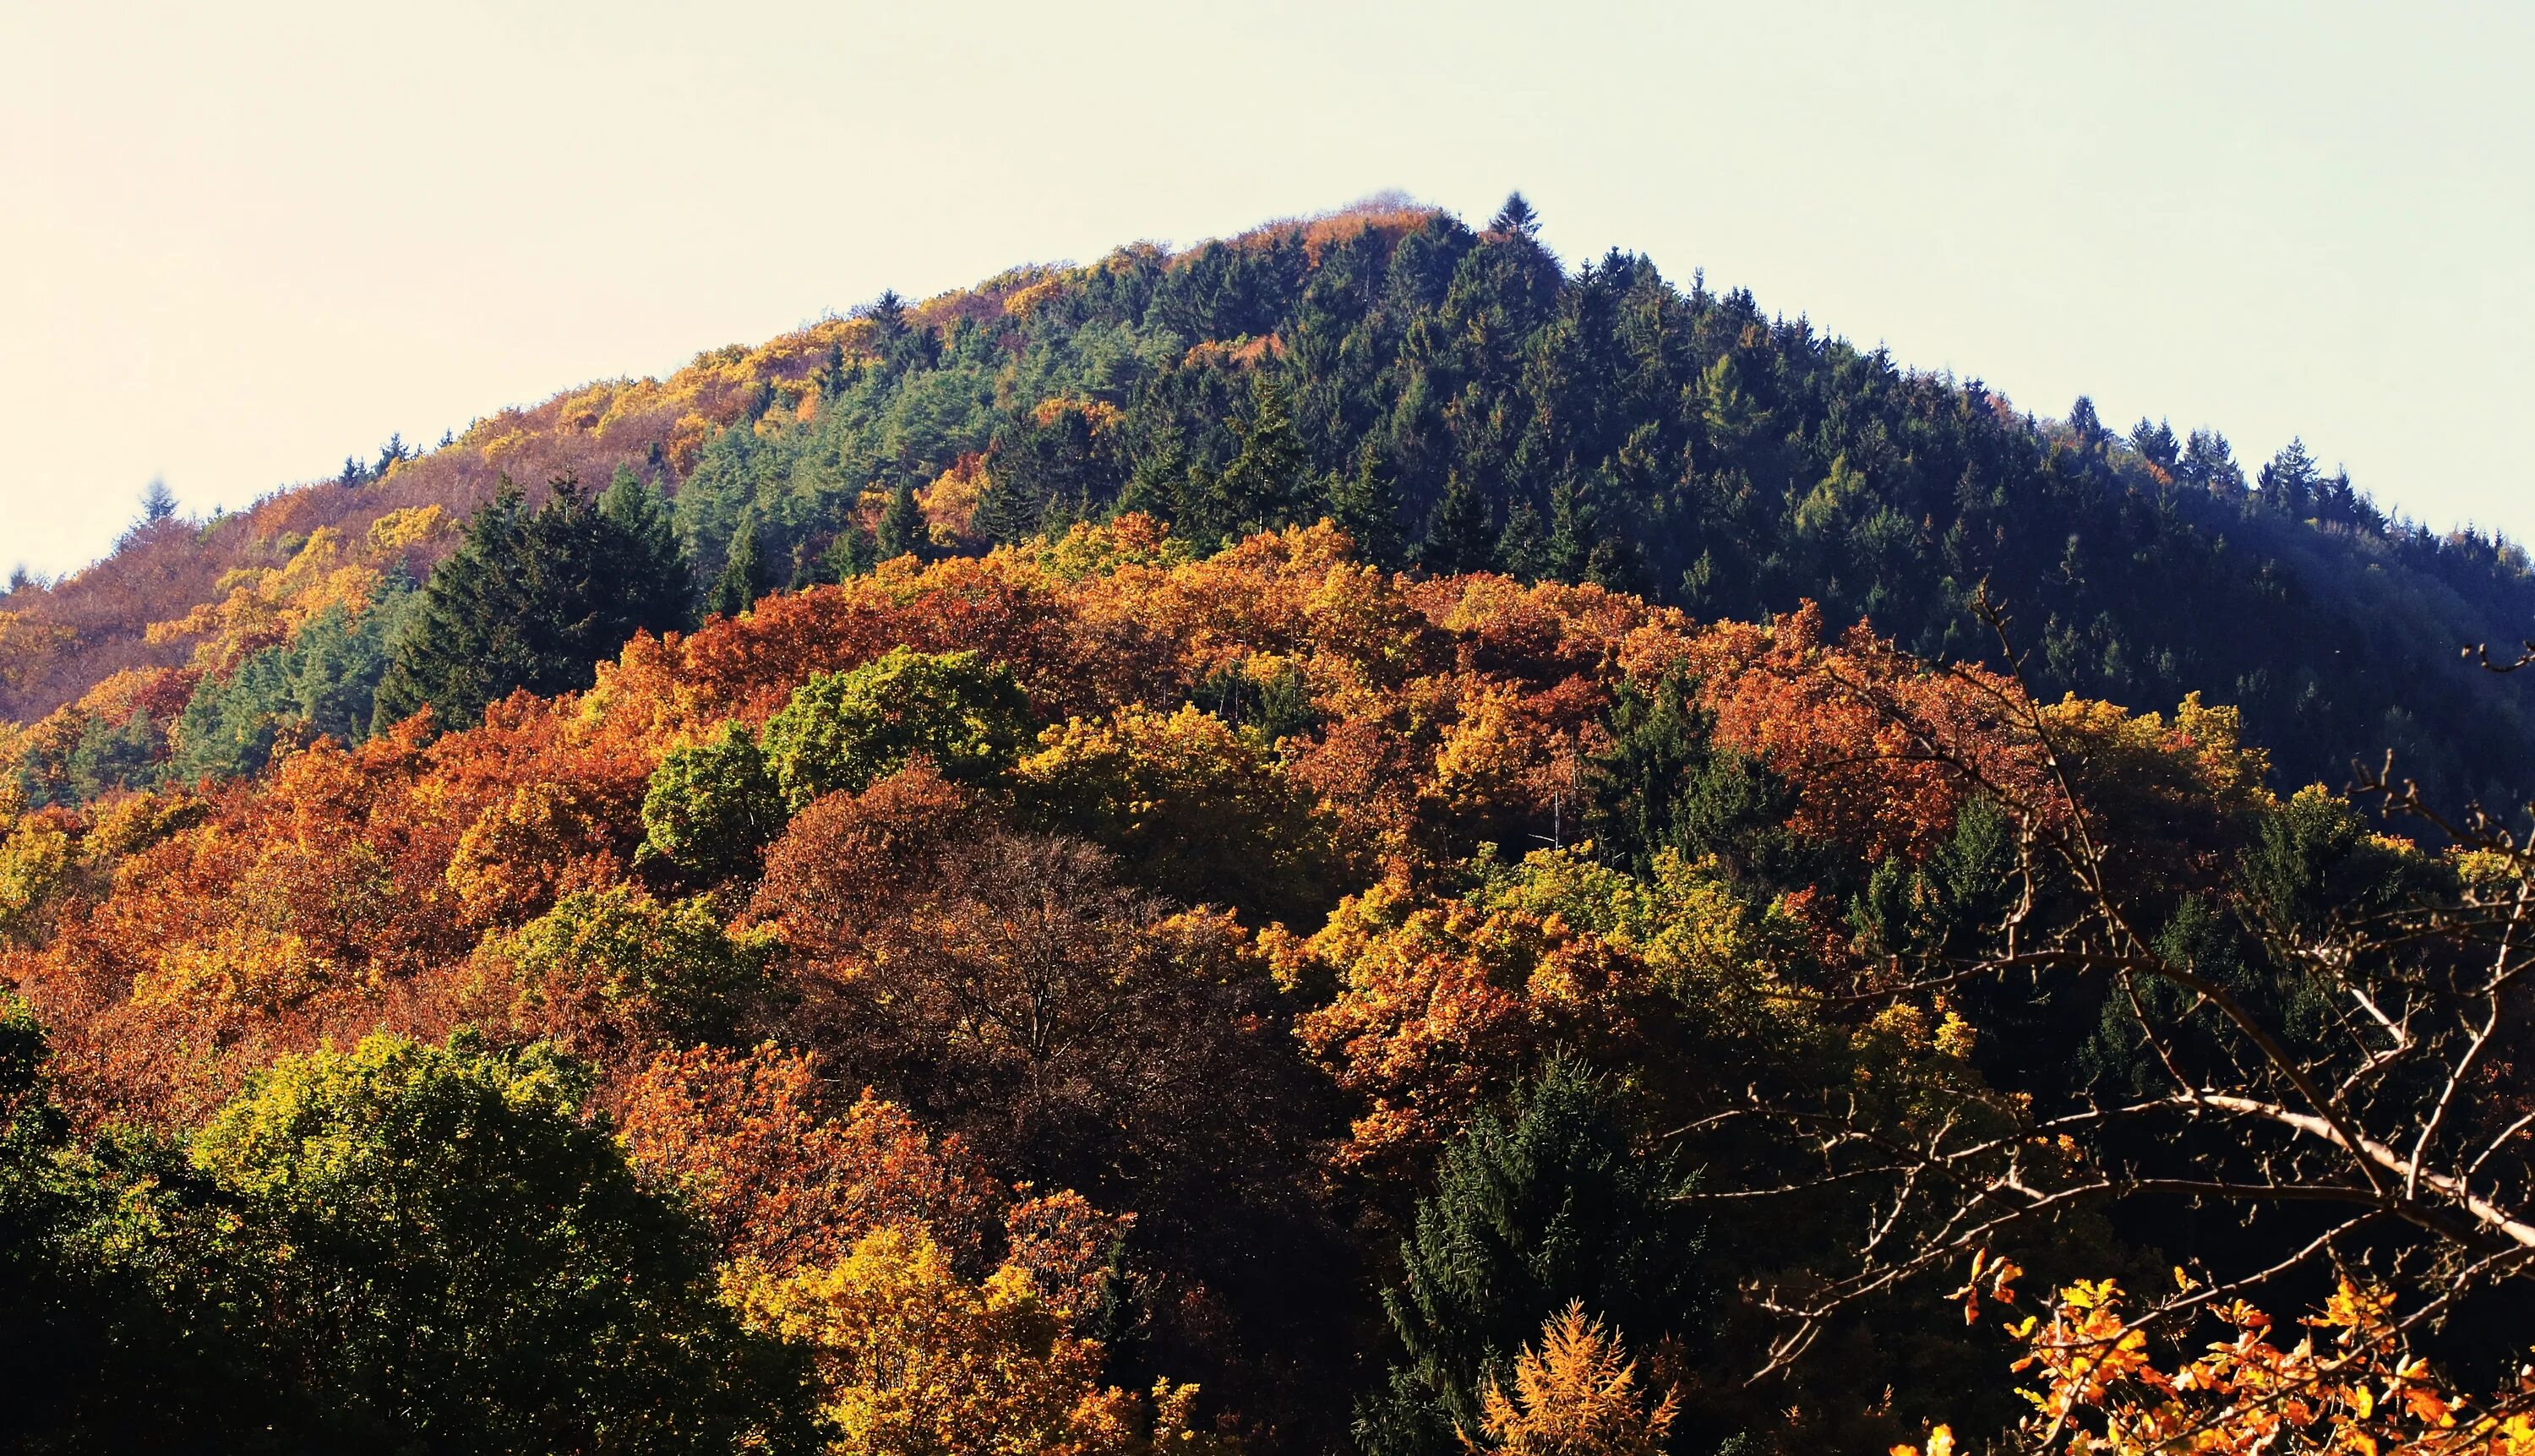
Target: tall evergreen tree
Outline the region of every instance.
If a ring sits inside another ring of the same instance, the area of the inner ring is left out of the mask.
[[[1328,507],[1330,520],[1353,538],[1364,557],[1389,568],[1399,564],[1400,549],[1399,499],[1397,490],[1369,441],[1359,452],[1353,473],[1329,476]]]
[[[1498,562],[1506,572],[1527,583],[1553,575],[1555,569],[1550,537],[1544,527],[1540,513],[1527,498],[1518,498],[1509,510],[1506,525],[1494,549]]]
[[[686,625],[691,595],[687,569],[667,541],[644,490],[617,492],[606,508],[593,507],[569,475],[553,480],[549,501],[532,511],[519,487],[505,479],[495,498],[471,518],[464,542],[431,576],[416,620],[402,639],[378,688],[374,723],[391,725],[427,706],[442,727],[464,727],[476,722],[487,705],[519,688],[545,695],[588,687],[596,662],[612,655],[639,631],[662,632]]]
[[[1540,223],[1536,212],[1518,190],[1511,193],[1489,224],[1490,231],[1512,235],[1517,235],[1527,239],[1536,238]]]
[[[1574,1299],[1642,1342],[1691,1333],[1704,1303],[1697,1278],[1702,1235],[1677,1196],[1688,1186],[1685,1177],[1635,1156],[1605,1085],[1582,1065],[1563,1057],[1550,1064],[1504,1117],[1484,1112],[1443,1154],[1433,1195],[1418,1204],[1412,1234],[1402,1247],[1402,1283],[1385,1295],[1386,1311],[1405,1353],[1381,1390],[1359,1408],[1356,1434],[1366,1456],[1441,1456],[1461,1451],[1457,1431],[1479,1429],[1479,1399],[1549,1317]]]
[[[2321,475],[2301,438],[2293,438],[2258,473],[2257,489],[2266,505],[2295,517],[2304,517],[2313,506]]]
[[[873,535],[857,522],[849,522],[833,539],[824,555],[824,563],[833,580],[845,581],[869,574],[881,558]]]
[[[2083,452],[2092,453],[2099,452],[2112,436],[2104,424],[2090,397],[2081,395],[2073,402],[2066,422],[2077,448]]]
[[[1492,526],[1488,505],[1467,475],[1453,472],[1433,513],[1420,553],[1420,564],[1427,570],[1438,574],[1489,570],[1496,566]]]
[[[1237,532],[1279,529],[1295,523],[1307,507],[1308,456],[1294,426],[1286,391],[1273,372],[1263,367],[1252,376],[1252,406],[1250,415],[1239,427],[1243,447],[1217,479],[1227,528]]]
[[[888,560],[910,554],[921,556],[927,543],[924,519],[909,482],[900,481],[880,518],[876,535],[877,551],[881,560]]]
[[[753,510],[744,514],[732,534],[723,566],[706,602],[708,613],[734,618],[750,609],[766,588],[766,574],[758,539],[760,526]]]

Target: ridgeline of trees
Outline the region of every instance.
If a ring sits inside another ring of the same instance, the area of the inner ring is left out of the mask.
[[[2387,749],[2442,798],[2516,802],[2535,733],[2528,684],[2463,669],[2457,649],[2535,636],[2535,582],[2515,545],[2469,531],[2441,535],[2388,514],[2294,440],[2255,468],[2217,431],[2144,419],[2118,433],[2081,398],[2056,422],[2020,412],[1974,381],[1919,374],[1695,278],[1685,289],[1643,257],[1617,252],[1570,268],[1548,253],[1518,197],[1483,229],[1408,205],[1378,204],[1176,254],[1138,246],[1082,268],[1022,270],[917,307],[895,297],[757,349],[716,349],[671,380],[603,384],[488,421],[425,454],[396,441],[326,485],[280,494],[245,515],[188,524],[161,497],[111,560],[63,584],[22,583],[0,601],[0,709],[31,721],[18,747],[30,792],[54,797],[257,761],[265,731],[333,732],[363,719],[348,702],[383,682],[388,718],[434,700],[446,727],[513,685],[560,686],[550,665],[605,657],[622,627],[675,624],[676,610],[596,610],[552,643],[502,645],[471,686],[388,674],[381,659],[401,617],[364,628],[348,599],[340,669],[270,660],[248,673],[172,624],[235,595],[238,571],[286,572],[308,542],[437,504],[455,522],[502,495],[504,478],[625,475],[667,495],[698,608],[733,615],[767,593],[864,572],[890,557],[970,553],[1130,509],[1153,515],[1202,549],[1256,529],[1332,518],[1384,565],[1604,584],[1711,617],[1759,619],[1813,600],[1932,659],[1997,662],[1998,644],[1968,609],[1982,581],[2014,611],[2036,686],[2152,707],[2195,693],[2241,708],[2286,783],[2338,783]],[[416,581],[456,543],[447,531],[402,554]],[[181,676],[155,686],[113,676],[116,668]]]

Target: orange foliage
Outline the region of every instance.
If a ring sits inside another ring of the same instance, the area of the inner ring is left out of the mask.
[[[2113,1281],[2080,1281],[2061,1290],[2047,1312],[2009,1324],[2025,1353],[2014,1364],[2039,1382],[2022,1393],[2036,1409],[2024,1431],[2036,1449],[2081,1456],[2137,1456],[2178,1451],[2222,1456],[2303,1452],[2305,1456],[2529,1456],[2535,1445],[2535,1366],[2520,1366],[2515,1388],[2484,1410],[2454,1392],[2428,1362],[2406,1351],[2390,1295],[2344,1281],[2292,1343],[2275,1336],[2272,1318],[2239,1298],[2209,1309],[2224,1334],[2196,1356],[2169,1368],[2155,1361],[2148,1331],[2124,1319],[2124,1294]],[[2011,1299],[2004,1287],[2015,1266],[1975,1262],[1973,1285]],[[1927,1456],[1946,1456],[1952,1434],[1941,1425],[1926,1446]],[[1919,1456],[1918,1447],[1897,1446],[1893,1456]]]
[[[816,1056],[765,1045],[743,1054],[702,1048],[661,1054],[631,1082],[619,1112],[620,1127],[638,1167],[677,1184],[718,1238],[727,1257],[750,1259],[777,1271],[830,1264],[843,1258],[862,1235],[883,1225],[921,1222],[959,1260],[979,1258],[994,1209],[1007,1197],[974,1164],[957,1134],[931,1139],[904,1109],[865,1094],[837,1115],[830,1111]]]

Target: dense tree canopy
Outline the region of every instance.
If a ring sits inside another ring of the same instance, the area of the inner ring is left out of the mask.
[[[417,613],[377,687],[375,720],[385,726],[427,706],[444,726],[472,723],[486,706],[516,690],[550,693],[587,685],[592,667],[638,631],[661,632],[686,624],[691,597],[686,570],[668,535],[663,507],[655,494],[627,471],[592,504],[568,477],[554,481],[545,504],[531,511],[521,491],[507,490],[474,517],[459,549],[433,572]]]
[[[2214,431],[2034,418],[1619,254],[1570,269],[1517,197],[1481,231],[1430,211],[1374,207],[1171,255],[1141,248],[704,355],[672,380],[598,385],[418,457],[398,448],[237,524],[143,521],[111,573],[169,567],[146,634],[56,617],[93,587],[19,585],[0,605],[0,689],[43,710],[0,745],[0,1355],[35,1373],[29,1448],[1230,1452],[1809,1452],[2007,1441],[2106,1448],[2522,1450],[2535,1200],[2524,1009],[2535,855],[2507,825],[2445,808],[2515,783],[2525,680],[2452,665],[2458,640],[2522,637],[2530,584],[2514,547],[2393,523],[2297,444],[2248,478]],[[2256,1297],[2338,1351],[2267,1335]],[[2344,768],[2390,745],[2417,784]]]

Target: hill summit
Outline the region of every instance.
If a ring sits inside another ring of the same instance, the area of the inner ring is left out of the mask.
[[[558,478],[600,486],[624,471],[666,497],[702,608],[735,611],[759,595],[863,571],[887,554],[960,555],[1138,510],[1201,545],[1328,517],[1384,566],[1601,584],[1710,618],[1762,619],[1811,601],[1930,658],[1999,663],[2001,644],[1969,609],[1981,583],[2008,605],[2035,686],[2160,708],[2193,693],[2239,708],[2287,780],[2338,782],[2384,750],[2446,797],[2513,801],[2535,733],[2525,687],[2458,665],[2459,646],[2535,636],[2535,581],[2514,545],[2470,532],[2442,535],[2389,516],[2293,441],[2249,476],[2220,433],[2144,420],[2119,434],[2081,398],[2057,421],[2022,412],[1979,382],[1915,372],[1694,277],[1685,289],[1644,257],[1615,251],[1571,269],[1545,249],[1518,196],[1484,228],[1393,197],[1179,251],[1129,245],[1089,265],[1026,267],[918,304],[894,295],[767,343],[708,350],[667,380],[605,380],[488,417],[425,453],[392,441],[375,460],[204,523],[154,511],[99,564],[59,583],[21,583],[0,600],[0,719],[23,722],[14,749],[39,798],[211,765],[184,750],[184,713],[271,718],[283,731],[367,730],[379,662],[335,684],[279,658],[313,621],[351,642],[366,604],[427,575],[507,478],[537,502]],[[383,615],[344,657],[391,655],[397,621]],[[241,671],[268,685],[236,703]]]

